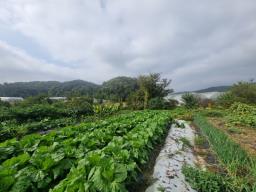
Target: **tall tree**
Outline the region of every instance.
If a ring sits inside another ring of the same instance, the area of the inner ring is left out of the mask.
[[[152,98],[158,97],[162,98],[166,96],[174,90],[171,89],[167,87],[170,85],[171,81],[166,78],[161,79],[161,74],[159,73],[152,73],[148,75],[142,75],[138,77],[138,80],[139,90],[144,92],[144,109],[146,109],[148,105],[149,100]]]
[[[100,91],[100,95],[104,95],[102,96],[106,99],[109,99],[115,101],[121,102],[127,100],[128,96],[132,93],[136,91],[138,87],[137,82],[135,78],[127,77],[121,76],[123,77],[117,77],[112,79],[108,81],[103,83]]]

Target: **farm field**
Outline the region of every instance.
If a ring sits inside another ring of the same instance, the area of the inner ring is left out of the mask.
[[[90,123],[85,123],[75,126],[66,127],[58,131],[53,131],[48,134],[42,135],[34,134],[25,136],[20,140],[12,139],[1,143],[1,161],[0,174],[1,178],[0,183],[1,191],[88,191],[119,191],[125,189],[129,182],[133,182],[139,169],[138,166],[146,162],[150,151],[153,147],[164,135],[171,121],[170,113],[165,111],[146,111],[142,112],[132,112],[108,118],[104,120]]]
[[[153,98],[146,102],[134,100],[124,103],[113,102],[103,103],[93,103],[89,97],[72,97],[65,101],[48,101],[46,97],[36,97],[28,98],[19,103],[11,104],[0,102],[1,135],[0,150],[0,192],[119,192],[155,192],[159,191],[172,192],[256,192],[256,104],[243,102],[236,98],[230,103],[230,91],[222,95],[216,100],[209,100],[200,98],[190,93],[183,94],[182,98],[184,103],[178,106],[175,101],[162,98]]]

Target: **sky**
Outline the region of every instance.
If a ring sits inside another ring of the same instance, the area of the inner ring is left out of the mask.
[[[163,77],[172,79],[171,87],[176,91],[186,91],[195,90],[212,86],[229,85],[237,81],[246,81],[252,78],[256,78],[256,0],[250,0],[150,0],[0,0],[0,83],[7,82],[40,80],[41,81],[52,80],[65,81],[79,79],[100,83],[117,76],[136,76],[155,72],[161,73]]]

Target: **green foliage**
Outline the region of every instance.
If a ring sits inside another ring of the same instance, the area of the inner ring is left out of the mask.
[[[117,77],[103,83],[101,88],[97,96],[98,97],[102,99],[102,98],[117,102],[121,102],[127,100],[130,94],[131,94],[137,90],[138,86],[136,78],[126,77]]]
[[[190,109],[198,107],[199,101],[197,97],[191,93],[186,93],[182,95],[182,99],[184,103],[186,108]]]
[[[196,136],[195,139],[195,145],[200,146],[204,145],[207,141],[205,137],[203,136]]]
[[[230,90],[233,95],[235,96],[237,101],[250,104],[256,104],[256,83],[252,82],[238,82],[238,83],[233,85]]]
[[[238,102],[250,104],[256,104],[256,83],[252,82],[239,82],[235,84],[229,89],[231,90],[219,96],[217,100],[217,103],[222,106],[227,107],[231,106],[233,103]]]
[[[165,112],[151,111],[143,111],[124,114],[93,123],[86,123],[76,126],[67,127],[57,131],[53,131],[46,135],[30,135],[23,137],[20,141],[10,140],[0,144],[0,155],[2,163],[0,167],[0,183],[2,191],[48,191],[51,186],[62,180],[53,190],[54,191],[77,190],[92,191],[126,191],[125,186],[125,182],[131,181],[135,178],[137,170],[137,164],[145,163],[148,159],[148,155],[154,143],[158,142],[159,138],[167,131],[166,127],[170,120],[169,113]]]
[[[226,108],[231,106],[236,100],[236,99],[235,95],[231,92],[226,92],[222,94],[219,96],[218,96],[217,100],[217,104],[221,106],[226,107]]]
[[[141,90],[139,90],[135,92],[130,95],[127,101],[128,107],[134,110],[140,110],[144,109],[144,92]]]
[[[38,96],[36,99],[34,98],[28,101],[29,102],[25,101],[25,104],[16,105],[9,108],[0,108],[1,113],[0,114],[0,119],[1,121],[5,121],[14,119],[18,122],[27,122],[31,121],[40,120],[39,121],[45,118],[49,117],[52,119],[64,117],[73,116],[89,115],[93,114],[92,101],[92,99],[88,99],[87,97],[78,97],[72,98],[66,102],[60,102],[52,104],[52,105],[47,102],[45,97]]]
[[[18,105],[26,107],[28,107],[35,104],[45,104],[47,105],[52,103],[52,102],[49,98],[47,94],[40,94],[36,96],[31,96],[25,99],[23,100],[25,101],[20,102]]]
[[[193,167],[185,166],[182,168],[182,171],[185,176],[187,181],[189,182],[193,189],[197,190],[199,192],[236,192],[240,191],[235,185],[234,187],[231,180],[230,182],[230,178],[227,177],[216,173],[212,173],[208,171],[202,171]]]
[[[230,108],[229,109],[229,113],[227,117],[228,121],[233,124],[236,125],[244,125],[252,127],[256,127],[256,106],[253,106],[241,103],[235,102],[237,103],[232,104]]]
[[[138,77],[138,80],[139,90],[143,92],[144,98],[143,100],[144,104],[144,108],[145,110],[148,106],[148,103],[151,98],[155,98],[158,97],[162,98],[166,96],[173,91],[170,89],[168,89],[168,87],[171,82],[171,80],[165,79],[167,78],[161,79],[160,73],[151,73],[153,74],[146,75],[142,75]]]
[[[93,108],[94,114],[104,116],[102,115],[107,115],[112,114],[120,110],[121,107],[119,103],[114,104],[110,104],[111,103],[107,104],[101,104],[93,105]]]
[[[155,98],[153,98],[149,100],[148,107],[150,109],[166,109],[167,105],[166,107],[166,102],[163,98],[157,97]]]
[[[53,81],[39,82],[41,81],[28,82],[24,82],[8,83],[0,84],[0,94],[1,96],[12,97],[26,97],[39,95],[44,94],[51,96],[61,96],[82,95],[93,96],[96,92],[98,90],[99,86],[93,83],[80,80],[76,80],[72,81],[62,82]]]
[[[172,109],[176,107],[177,103],[173,100],[167,100],[161,97],[157,97],[150,99],[148,105],[148,109]]]
[[[250,156],[242,149],[240,145],[236,143],[228,137],[225,133],[218,129],[217,129],[207,122],[206,118],[200,115],[196,115],[194,121],[196,125],[200,128],[203,133],[208,139],[213,149],[216,153],[222,164],[227,168],[229,175],[233,179],[238,183],[248,187],[248,188],[252,188],[255,186],[256,176],[256,159]]]
[[[11,106],[10,103],[3,101],[0,99],[0,108],[3,107],[10,107]]]
[[[185,124],[182,122],[174,121],[174,123],[176,127],[184,129],[185,128]]]
[[[198,105],[201,107],[205,108],[213,106],[215,103],[216,102],[212,99],[207,98],[203,98],[199,97],[198,100]]]
[[[114,137],[112,141],[104,148],[88,154],[84,159],[80,160],[77,167],[71,170],[67,177],[52,189],[51,192],[74,191],[96,191],[109,192],[128,191],[125,187],[125,183],[134,181],[139,170],[137,165],[143,164],[148,160],[148,156],[152,148],[152,145],[156,143],[164,134],[167,130],[164,128],[168,125],[170,118],[168,113],[160,113],[151,119],[147,119],[144,123],[139,124],[132,130],[122,137]]]
[[[19,122],[26,122],[32,120],[40,120],[46,117],[48,117],[55,118],[68,116],[66,109],[55,108],[54,106],[43,104],[36,104],[29,107],[15,106],[14,106],[10,108],[1,109],[0,118],[1,121],[4,121],[14,119],[18,121]]]
[[[69,115],[73,116],[74,117],[78,117],[82,115],[92,115],[93,113],[93,100],[91,98],[85,97],[73,97],[69,99],[66,104]]]
[[[180,139],[180,143],[181,141],[183,146],[181,147],[184,149],[188,147],[192,147],[192,146],[189,140],[185,137],[181,137]]]
[[[207,116],[210,117],[224,117],[224,112],[220,110],[214,110],[210,109],[212,110],[207,110],[203,113]]]
[[[4,141],[11,138],[15,137],[19,138],[27,134],[32,133],[39,131],[43,132],[52,129],[63,127],[77,123],[77,120],[73,118],[64,118],[54,119],[46,118],[39,121],[25,123],[23,124],[17,124],[16,120],[15,122],[11,121],[1,122],[0,125],[0,142]]]

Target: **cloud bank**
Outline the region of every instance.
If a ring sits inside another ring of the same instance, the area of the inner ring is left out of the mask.
[[[256,77],[256,2],[252,0],[243,1],[237,0],[210,1],[198,0],[187,1],[183,0],[143,0],[139,1],[133,0],[101,0],[97,1],[81,0],[18,0],[0,0],[0,82],[39,80],[61,80],[82,79],[99,83],[110,78],[120,75],[127,75],[134,76],[151,72],[160,72],[166,77],[173,79],[172,87],[177,91],[198,89],[210,86],[230,84],[239,80],[246,80]]]

